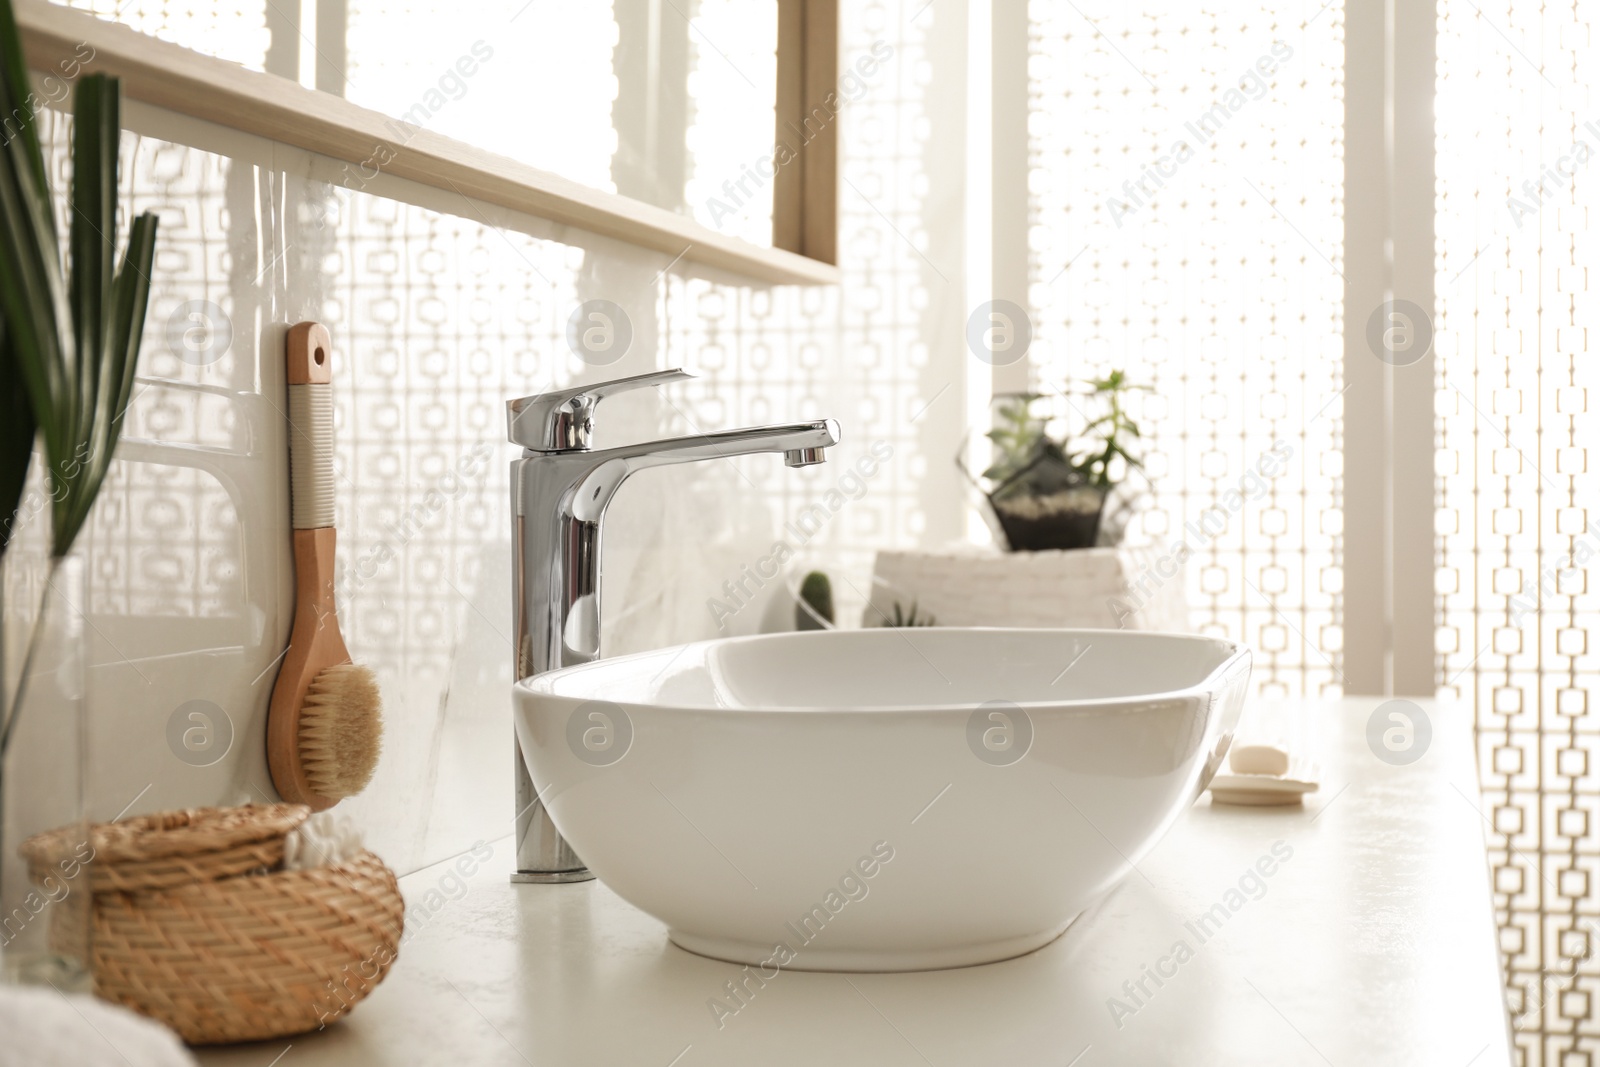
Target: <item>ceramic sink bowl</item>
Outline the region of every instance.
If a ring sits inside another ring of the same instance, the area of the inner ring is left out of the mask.
[[[764,968],[858,971],[915,970],[983,963],[1022,954],[1051,941],[1084,909],[1124,877],[1206,785],[1224,755],[1244,699],[1251,654],[1239,645],[1207,637],[1130,631],[926,628],[815,632],[721,639],[595,662],[525,680],[515,687],[516,726],[530,771],[557,827],[596,875],[620,896],[666,924],[671,941],[692,952]]]

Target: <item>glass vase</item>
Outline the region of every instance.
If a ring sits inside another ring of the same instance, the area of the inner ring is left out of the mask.
[[[87,716],[85,660],[85,566],[78,554],[51,561],[14,542],[0,566],[0,595],[5,596],[0,621],[0,982],[52,985],[64,992],[91,988],[91,893],[87,868],[92,859],[86,798]]]

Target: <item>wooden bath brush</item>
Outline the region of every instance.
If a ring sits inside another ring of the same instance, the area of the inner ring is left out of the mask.
[[[374,774],[381,746],[381,698],[372,670],[352,663],[339,630],[335,607],[335,555],[331,338],[323,325],[305,321],[290,328],[287,343],[287,367],[291,500],[296,599],[290,639],[270,702],[267,731],[267,756],[273,783],[284,800],[322,810],[364,789]]]

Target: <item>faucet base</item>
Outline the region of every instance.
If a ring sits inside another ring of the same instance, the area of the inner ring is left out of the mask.
[[[585,867],[572,870],[543,872],[537,871],[517,871],[510,874],[509,881],[513,884],[554,884],[583,882],[595,879],[595,875]]]

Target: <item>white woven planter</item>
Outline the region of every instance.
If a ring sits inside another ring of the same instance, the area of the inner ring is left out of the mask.
[[[863,626],[879,625],[897,600],[907,609],[915,601],[919,615],[932,615],[940,625],[963,626],[1122,628],[1154,631],[1189,632],[1183,569],[1168,558],[1158,563],[1158,554],[1143,549],[1093,548],[1060,551],[1008,552],[963,545],[938,550],[882,551],[876,555],[871,603],[864,615]]]

